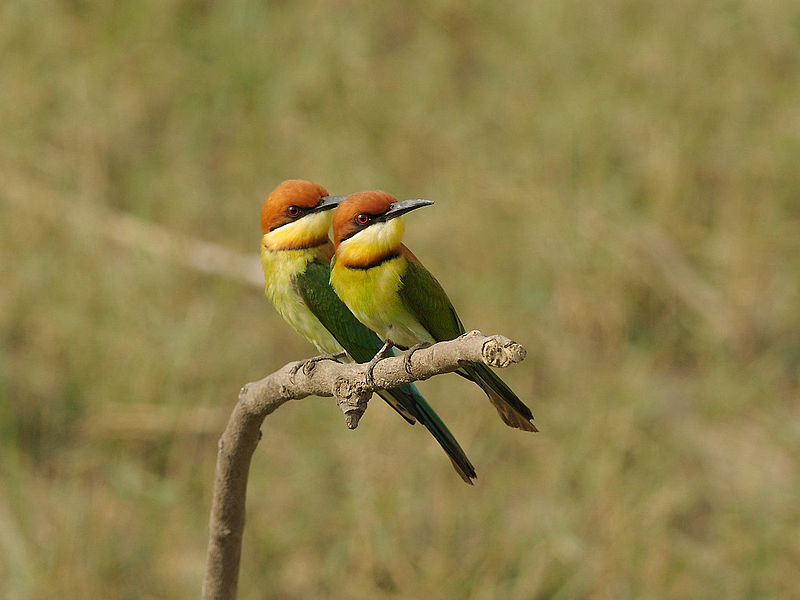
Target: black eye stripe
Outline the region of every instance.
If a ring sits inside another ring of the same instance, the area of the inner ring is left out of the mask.
[[[291,205],[286,208],[285,214],[293,219],[296,218],[302,217],[309,213],[313,212],[315,207],[303,207],[295,205]]]
[[[343,241],[364,230],[369,226],[376,222],[380,222],[380,215],[372,215],[368,213],[358,213],[353,217],[351,221],[354,227],[340,239]]]

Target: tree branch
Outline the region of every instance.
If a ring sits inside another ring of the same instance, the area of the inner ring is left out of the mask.
[[[309,396],[334,396],[343,412],[348,428],[355,428],[367,405],[367,401],[375,390],[390,388],[454,371],[468,363],[483,363],[496,367],[504,367],[523,360],[526,353],[524,347],[502,336],[484,336],[478,331],[472,331],[454,340],[439,343],[413,353],[410,362],[410,373],[406,370],[403,357],[389,357],[377,363],[373,371],[374,385],[366,384],[366,364],[342,364],[330,360],[290,363],[263,379],[244,385],[219,444],[209,528],[210,532],[202,597],[206,600],[232,599],[236,597],[242,537],[244,528],[246,492],[250,461],[260,438],[260,428],[266,416],[288,401]]]

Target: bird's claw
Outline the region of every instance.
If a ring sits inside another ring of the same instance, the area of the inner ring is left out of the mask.
[[[370,361],[367,365],[365,375],[365,382],[369,387],[373,387],[375,384],[373,374],[374,369],[378,362],[384,358],[389,351],[394,345],[394,344],[391,340],[387,339],[381,348]]]
[[[292,384],[296,383],[295,382],[295,377],[297,373],[298,370],[302,368],[303,363],[301,362],[297,362],[289,371],[289,379]]]
[[[413,375],[411,368],[411,359],[414,353],[419,350],[429,347],[432,344],[429,342],[422,342],[415,345],[408,349],[404,356],[404,369],[409,375]]]
[[[471,337],[481,336],[483,335],[481,331],[477,330],[471,330],[469,331],[464,333],[459,336],[455,339],[467,339]]]
[[[335,354],[329,354],[325,353],[305,360],[298,363],[291,368],[289,374],[290,380],[294,384],[294,379],[298,371],[302,370],[304,375],[309,375],[313,370],[316,364],[322,361],[329,360],[339,363],[340,359],[346,357],[346,352],[342,352]]]
[[[339,361],[347,355],[345,351],[335,354],[324,354],[305,360],[302,365],[303,373],[307,375],[311,373],[317,363],[328,360],[339,363],[341,362]]]

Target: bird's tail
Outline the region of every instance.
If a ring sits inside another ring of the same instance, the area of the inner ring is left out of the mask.
[[[406,406],[407,405],[413,409],[413,402],[409,402],[404,399],[401,402],[401,394],[392,393],[396,390],[376,390],[376,393],[382,398],[401,416],[411,425],[415,424],[417,420],[416,415],[412,413]],[[409,400],[413,397],[410,393],[407,395]]]
[[[533,416],[529,407],[523,403],[509,387],[486,365],[478,364],[464,367],[467,376],[481,387],[497,410],[503,422],[512,427],[533,432],[539,431],[532,422]]]
[[[426,427],[448,455],[456,471],[466,483],[472,485],[472,480],[477,477],[474,467],[450,431],[433,409],[422,396],[413,384],[408,384],[400,387],[387,390],[381,390],[379,393],[392,407],[409,420],[407,414],[411,414],[417,420]]]

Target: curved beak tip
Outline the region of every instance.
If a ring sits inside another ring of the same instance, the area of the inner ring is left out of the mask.
[[[385,214],[386,218],[392,218],[400,216],[415,209],[434,204],[432,200],[421,199],[411,199],[403,200],[393,203]]]

